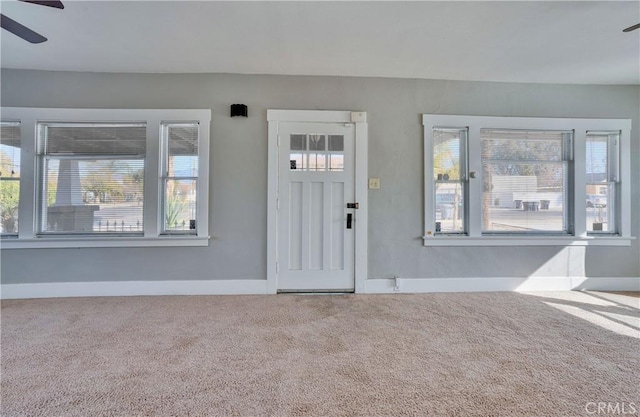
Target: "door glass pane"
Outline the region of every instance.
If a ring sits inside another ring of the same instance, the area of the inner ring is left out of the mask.
[[[289,167],[290,171],[309,171],[314,172],[337,171],[344,171],[345,156],[344,155],[344,135],[311,134],[307,135],[297,134],[291,134],[290,140]]]
[[[302,153],[290,153],[290,170],[293,171],[302,171],[306,169],[306,167],[307,155]]]
[[[325,135],[315,134],[310,134],[309,137],[309,150],[312,151],[325,151],[326,149],[326,137]]]
[[[344,135],[329,135],[329,141],[328,145],[329,155],[329,171],[344,171]]]
[[[302,151],[306,150],[306,135],[292,134],[290,137],[290,150],[294,151],[292,150]]]
[[[325,152],[321,153],[309,153],[308,157],[309,159],[309,164],[308,171],[325,171],[327,166],[327,156]]]
[[[342,135],[329,135],[329,151],[339,152],[343,152],[344,150],[344,136]]]
[[[331,153],[329,157],[330,159],[330,165],[329,170],[332,171],[344,171],[344,156],[343,154],[339,154]]]
[[[320,142],[320,135],[313,135],[315,140],[307,139],[307,134],[292,134],[290,137],[290,156],[289,158],[291,171],[302,171],[317,170],[318,161],[316,155],[317,154],[310,154],[307,148],[311,147],[315,149],[319,146],[318,142]]]
[[[308,167],[309,171],[325,171],[327,167],[326,141],[326,136],[319,134],[308,134],[309,144],[309,165]]]

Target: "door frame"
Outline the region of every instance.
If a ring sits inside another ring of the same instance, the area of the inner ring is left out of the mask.
[[[278,188],[278,162],[279,123],[293,122],[332,123],[352,123],[355,127],[355,153],[354,157],[355,169],[354,188],[356,201],[360,205],[355,218],[354,287],[356,293],[365,293],[365,282],[367,278],[368,258],[368,130],[366,112],[348,111],[302,110],[289,110],[267,109],[268,131],[268,190],[267,213],[267,293],[277,294],[278,274],[277,268],[278,256],[278,212],[277,208]]]

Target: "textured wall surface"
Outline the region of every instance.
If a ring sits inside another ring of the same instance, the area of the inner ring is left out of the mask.
[[[369,278],[385,278],[395,275],[408,278],[563,276],[640,277],[640,247],[637,240],[629,247],[593,247],[581,248],[537,247],[427,248],[422,246],[423,216],[423,142],[421,113],[432,113],[501,116],[621,118],[632,118],[632,236],[640,236],[640,141],[639,137],[640,87],[524,84],[371,78],[233,75],[228,74],[120,74],[3,70],[1,74],[1,106],[93,108],[212,108],[210,207],[210,246],[205,248],[145,248],[2,250],[2,283],[129,280],[223,279],[266,279],[267,145],[266,109],[293,109],[359,110],[368,112],[369,132],[369,176],[381,178],[381,189],[369,191]],[[249,118],[230,118],[228,112],[231,103],[245,103],[249,109]]]

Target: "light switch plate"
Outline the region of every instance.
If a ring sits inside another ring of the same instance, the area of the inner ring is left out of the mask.
[[[369,178],[369,189],[380,189],[380,179],[378,178]]]

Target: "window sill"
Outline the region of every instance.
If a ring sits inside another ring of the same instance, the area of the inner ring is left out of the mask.
[[[208,246],[210,237],[183,236],[164,236],[162,237],[114,237],[110,238],[98,237],[68,237],[46,238],[18,239],[4,239],[0,241],[0,248],[4,250],[6,249],[59,248],[96,248],[119,247],[201,247]]]
[[[424,246],[630,246],[635,237],[605,236],[596,237],[550,236],[485,236],[481,237],[455,236],[423,236]]]

